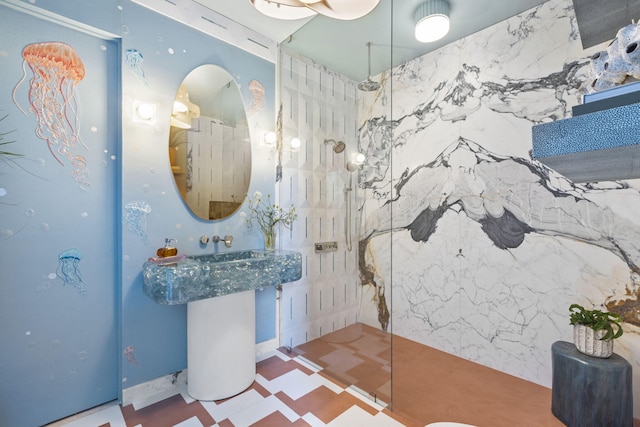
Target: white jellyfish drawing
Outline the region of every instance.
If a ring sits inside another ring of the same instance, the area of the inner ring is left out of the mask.
[[[147,82],[144,71],[142,65],[143,59],[143,55],[136,49],[127,49],[125,55],[125,61],[129,69],[141,80],[146,84]]]
[[[151,211],[151,207],[145,202],[133,202],[125,205],[125,222],[129,230],[140,236],[142,240],[145,244],[148,243],[148,236],[146,232],[147,218],[148,215]]]
[[[71,248],[59,254],[59,258],[58,267],[55,274],[62,279],[65,286],[70,285],[77,289],[81,295],[85,296],[87,294],[85,285],[80,274],[79,265],[82,256],[79,250],[75,248]]]

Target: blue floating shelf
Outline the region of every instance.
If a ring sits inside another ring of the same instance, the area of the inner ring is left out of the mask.
[[[640,178],[640,107],[640,103],[635,103],[553,122],[537,125],[532,128],[533,158],[547,165],[575,182],[588,182],[607,181]]]

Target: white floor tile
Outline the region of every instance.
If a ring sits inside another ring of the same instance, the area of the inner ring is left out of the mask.
[[[379,413],[372,415],[358,406],[354,405],[346,411],[337,417],[326,426],[331,427],[404,427],[402,424],[394,420],[385,414]]]
[[[137,411],[141,409],[159,402],[173,396],[177,394],[187,395],[186,391],[188,386],[182,385],[180,386],[163,391],[132,402],[133,408]]]
[[[314,390],[324,384],[324,381],[321,381],[321,377],[315,374],[310,376],[297,369],[294,369],[262,385],[273,394],[281,391],[285,393],[290,397],[295,400]]]
[[[285,361],[289,361],[293,359],[295,357],[291,356],[290,356],[278,350],[275,354],[276,356]]]
[[[252,389],[234,397],[222,403],[218,404],[214,402],[202,401],[200,403],[214,419],[217,422],[227,418],[231,418],[235,414],[264,400],[264,398],[259,393]]]
[[[174,427],[204,427],[203,425],[196,416],[194,416],[173,426]]]
[[[310,413],[307,413],[301,418],[306,422],[312,427],[326,427],[326,424],[319,419],[314,415]]]
[[[264,418],[277,411],[281,413],[292,422],[296,421],[300,418],[296,413],[289,408],[282,402],[274,396],[269,396],[262,401],[246,408],[242,411],[237,412],[228,419],[236,426],[248,426]]]
[[[60,423],[65,427],[76,427],[99,426],[110,422],[111,427],[127,427],[119,405],[115,404],[114,405],[73,420],[73,421]]]
[[[337,394],[342,393],[346,389],[341,386],[337,385],[335,382],[331,381],[320,375],[313,375],[318,377],[324,386],[328,388]]]
[[[400,422],[395,420],[384,413],[380,412],[374,416],[372,421],[365,426],[370,427],[404,427],[404,424],[400,423]]]

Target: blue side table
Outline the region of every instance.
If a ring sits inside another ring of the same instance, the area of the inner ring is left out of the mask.
[[[607,360],[579,353],[573,343],[559,341],[552,344],[552,414],[569,427],[633,427],[632,367],[628,361],[614,353]]]

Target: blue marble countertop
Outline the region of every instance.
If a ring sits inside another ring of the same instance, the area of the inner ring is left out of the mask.
[[[175,257],[177,261],[172,263],[148,261],[143,266],[143,292],[157,303],[168,305],[180,304],[233,293],[256,289],[299,280],[302,273],[301,253],[279,250],[274,251],[247,250],[241,251],[180,257]]]

